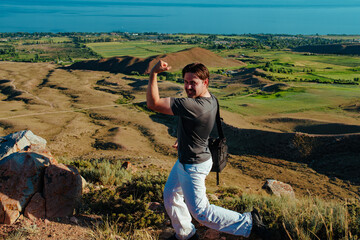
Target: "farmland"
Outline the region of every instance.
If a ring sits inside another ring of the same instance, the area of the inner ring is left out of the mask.
[[[164,45],[146,41],[132,41],[128,42],[121,42],[99,43],[91,43],[86,45],[105,58],[117,56],[132,56],[136,57],[145,58],[151,56],[170,53],[175,52],[194,47],[194,45],[181,44],[177,45]]]

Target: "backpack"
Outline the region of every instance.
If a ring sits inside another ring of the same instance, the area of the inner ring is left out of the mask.
[[[211,171],[212,172],[216,172],[217,174],[217,185],[219,185],[219,174],[225,167],[228,160],[228,147],[226,143],[226,139],[224,135],[221,123],[220,113],[219,109],[220,107],[217,98],[215,98],[217,102],[217,106],[216,121],[218,133],[219,138],[209,138],[209,147],[212,157],[213,165]]]

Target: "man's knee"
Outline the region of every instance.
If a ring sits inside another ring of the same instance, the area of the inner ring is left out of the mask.
[[[190,210],[191,214],[197,221],[201,223],[208,222],[209,220],[208,208],[206,207],[195,207]]]
[[[163,194],[163,198],[165,207],[168,206],[173,205],[181,198],[181,194],[178,192],[173,191],[172,189],[168,189],[168,191],[165,187]]]

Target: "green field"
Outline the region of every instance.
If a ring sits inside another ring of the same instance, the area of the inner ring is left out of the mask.
[[[353,40],[355,39],[360,40],[360,35],[322,35],[318,37],[323,38],[330,39],[343,40]]]
[[[148,41],[129,41],[127,42],[112,42],[94,43],[90,43],[86,45],[91,48],[91,49],[105,58],[117,56],[131,56],[143,58],[156,55],[163,54],[171,53],[190,48],[195,47],[195,45],[173,45],[159,44]]]
[[[292,88],[287,91],[282,91],[271,94],[257,94],[241,96],[224,97],[220,98],[221,105],[233,112],[248,116],[259,116],[271,114],[294,113],[312,111],[327,112],[331,111],[335,112],[342,111],[339,107],[340,104],[358,100],[360,96],[360,86],[354,86],[334,85],[324,84],[299,83],[291,83]]]
[[[294,81],[310,81],[331,82],[335,80],[350,81],[360,78],[360,56],[320,55],[316,55],[277,50],[260,49],[255,51],[250,49],[236,49],[232,50],[218,51],[217,53],[225,57],[231,55],[238,56],[237,59],[248,63],[248,67],[258,67],[262,68],[268,63],[270,63],[273,69],[264,69],[269,77],[274,76],[277,80]]]

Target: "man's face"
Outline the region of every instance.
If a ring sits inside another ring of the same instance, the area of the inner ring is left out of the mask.
[[[186,92],[188,97],[191,98],[201,97],[205,95],[207,91],[207,89],[208,79],[202,80],[197,77],[194,73],[185,73],[184,78],[184,88]]]

